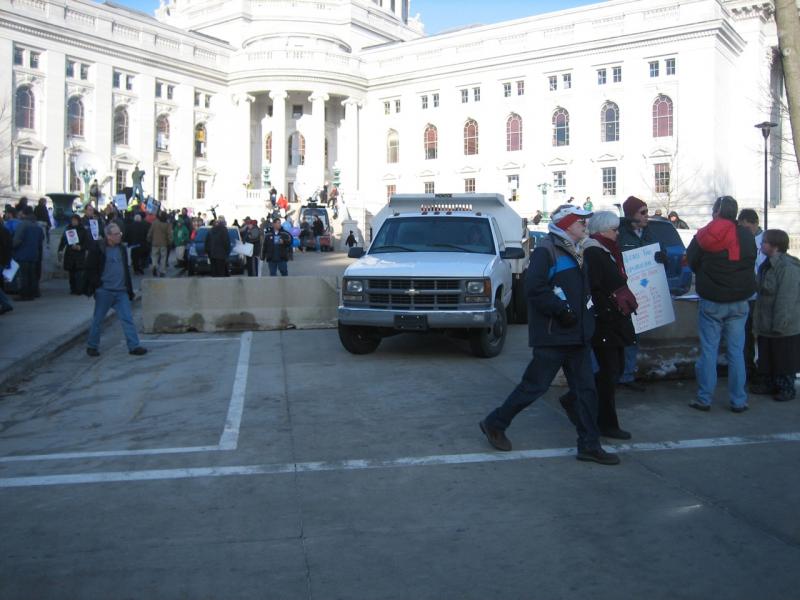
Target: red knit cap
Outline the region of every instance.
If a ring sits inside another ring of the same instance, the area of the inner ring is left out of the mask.
[[[646,207],[647,205],[645,202],[634,196],[629,196],[623,204],[623,210],[625,217],[630,218],[634,217],[638,213],[642,207]]]

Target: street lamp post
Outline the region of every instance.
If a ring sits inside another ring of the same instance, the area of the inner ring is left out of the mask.
[[[545,182],[537,185],[538,189],[542,192],[542,214],[544,218],[548,218],[547,203],[547,194],[550,184]]]
[[[78,174],[80,175],[84,182],[84,206],[89,204],[91,200],[90,191],[90,181],[94,178],[96,174],[96,170],[90,167],[87,167],[80,170]]]
[[[765,231],[768,227],[768,139],[771,133],[771,129],[777,126],[777,123],[766,121],[759,124],[755,125],[756,128],[761,129],[764,140],[764,206],[763,227]]]

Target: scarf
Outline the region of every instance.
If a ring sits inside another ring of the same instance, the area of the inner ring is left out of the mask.
[[[599,243],[609,252],[617,267],[620,274],[627,280],[627,277],[622,256],[621,251],[617,242],[604,236],[599,233],[595,233],[589,237]]]
[[[705,251],[711,253],[715,253],[728,250],[728,261],[736,261],[740,260],[740,248],[736,223],[727,219],[719,218],[715,218],[706,226],[700,229],[695,236],[700,247]]]
[[[562,248],[575,258],[580,268],[582,268],[584,256],[583,255],[584,245],[585,239],[578,240],[577,242],[572,240],[567,233],[552,222],[550,222],[548,226],[548,230],[553,235],[555,244]]]

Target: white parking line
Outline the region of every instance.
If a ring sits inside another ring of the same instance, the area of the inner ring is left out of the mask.
[[[232,337],[208,338],[187,338],[183,339],[175,338],[169,338],[149,339],[142,337],[142,341],[148,343],[178,343],[189,342],[193,343],[200,342],[224,342],[237,341],[238,338]]]
[[[250,352],[253,335],[252,332],[246,332],[241,337],[239,355],[229,409],[224,428],[219,444],[220,450],[235,450],[238,446],[238,441],[243,412],[249,370]]]
[[[502,462],[565,457],[575,455],[575,448],[553,448],[507,452],[425,456],[390,459],[361,459],[341,461],[293,463],[239,466],[87,473],[7,478],[0,479],[0,488],[18,488],[99,483],[151,481],[262,475],[346,471]],[[764,444],[800,443],[800,431],[791,433],[698,439],[690,440],[627,444],[606,447],[610,450],[622,453],[692,450]]]
[[[7,463],[74,459],[105,458],[159,455],[193,453],[219,451],[219,446],[208,446],[186,447],[151,449],[110,451],[76,452],[48,454],[10,456],[0,457],[0,463]]]

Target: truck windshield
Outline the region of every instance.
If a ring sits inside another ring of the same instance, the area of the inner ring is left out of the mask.
[[[488,220],[483,218],[433,216],[431,217],[421,217],[393,218],[386,220],[380,229],[370,250],[370,254],[394,252],[461,252],[487,254],[496,254],[491,227]]]

